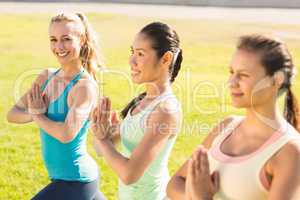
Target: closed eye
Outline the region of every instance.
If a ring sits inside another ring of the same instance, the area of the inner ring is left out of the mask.
[[[242,74],[239,75],[242,77],[249,77],[249,75],[247,74],[242,73]]]

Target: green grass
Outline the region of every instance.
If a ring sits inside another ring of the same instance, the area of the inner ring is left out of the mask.
[[[18,200],[23,199],[29,199],[45,185],[49,182],[45,168],[41,159],[39,134],[36,124],[20,125],[7,124],[5,116],[8,110],[15,102],[15,92],[23,93],[35,76],[26,77],[19,88],[15,89],[17,82],[24,73],[31,70],[39,70],[51,66],[57,66],[56,60],[51,54],[49,48],[47,30],[50,16],[42,14],[0,14],[0,96],[0,199]],[[195,20],[170,20],[163,20],[175,28],[180,35],[184,52],[184,61],[181,72],[174,85],[175,92],[182,103],[184,114],[184,123],[183,128],[174,147],[169,163],[170,171],[172,175],[192,152],[195,147],[199,144],[210,128],[225,116],[234,113],[241,113],[230,107],[227,93],[224,87],[228,73],[227,67],[234,49],[237,37],[242,34],[255,32],[264,33],[274,33],[282,30],[293,33],[300,30],[300,25],[289,25],[247,24],[219,21]],[[129,69],[128,62],[129,48],[134,36],[143,25],[159,19],[129,17],[114,15],[103,15],[91,13],[87,15],[100,36],[100,40],[107,66],[112,70],[117,70],[128,75]],[[131,89],[125,76],[119,74],[105,73],[102,82],[104,83],[103,92],[112,99],[114,109],[120,110],[141,88],[136,86]],[[101,159],[97,159],[91,145],[91,139],[89,136],[89,151],[96,159],[101,169],[102,177],[101,189],[109,199],[116,199],[117,185],[117,177],[107,165]],[[295,59],[296,65],[299,66],[300,48],[300,41],[292,38],[285,38]],[[197,94],[218,94],[210,99],[204,99],[199,96],[193,99],[192,95],[198,87]],[[296,80],[295,91],[300,91],[300,80],[299,75]],[[207,111],[208,107],[212,113],[202,113],[199,109]]]

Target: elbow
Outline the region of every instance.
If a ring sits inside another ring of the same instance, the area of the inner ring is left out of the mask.
[[[66,144],[70,143],[73,139],[71,139],[67,137],[62,137],[60,140],[61,143]]]
[[[168,183],[167,185],[166,192],[168,198],[171,198],[172,196],[172,178]]]
[[[64,130],[61,139],[60,137],[60,142],[64,144],[70,143],[71,142],[75,139],[75,135],[73,131],[69,130],[65,130],[65,132]]]
[[[135,183],[139,180],[140,176],[138,176],[135,174],[133,173],[136,171],[132,170],[131,173],[126,174],[125,176],[121,177],[121,180],[124,185],[130,185]]]
[[[177,176],[173,176],[170,180],[167,185],[166,192],[168,198],[174,200],[176,200],[183,199],[185,195],[185,180],[181,177]]]
[[[13,118],[12,111],[10,110],[7,114],[6,116],[7,122],[12,123],[14,123],[15,122]]]
[[[10,111],[9,111],[6,116],[6,118],[7,122],[12,123],[12,120],[10,116]]]
[[[66,135],[67,136],[63,136],[60,140],[61,143],[66,144],[67,144],[73,141],[75,137],[74,136]]]

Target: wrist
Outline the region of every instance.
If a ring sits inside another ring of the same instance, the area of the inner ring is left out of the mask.
[[[109,137],[107,136],[106,136],[102,138],[96,137],[96,139],[100,144],[104,144],[110,142],[111,141]]]
[[[213,195],[207,194],[206,194],[202,196],[201,200],[213,200]]]
[[[33,120],[37,120],[41,118],[43,115],[44,114],[31,114]]]
[[[44,115],[46,113],[47,109],[46,108],[40,109],[28,108],[27,111],[29,114],[33,116],[34,115]]]
[[[96,139],[100,142],[107,142],[109,140],[110,142],[112,133],[111,131],[111,127],[110,127],[103,129],[99,129],[97,130],[95,135]]]

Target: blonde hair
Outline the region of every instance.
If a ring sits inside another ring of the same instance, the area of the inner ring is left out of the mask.
[[[80,59],[84,68],[85,68],[92,77],[96,80],[96,74],[99,68],[104,67],[102,54],[101,56],[100,51],[100,47],[99,49],[97,38],[95,33],[87,19],[87,17],[82,13],[68,13],[64,12],[56,15],[51,18],[50,25],[54,23],[55,22],[60,22],[64,21],[69,22],[73,22],[78,25],[80,31],[80,35],[83,36],[84,42],[83,46],[81,47],[80,54]]]

